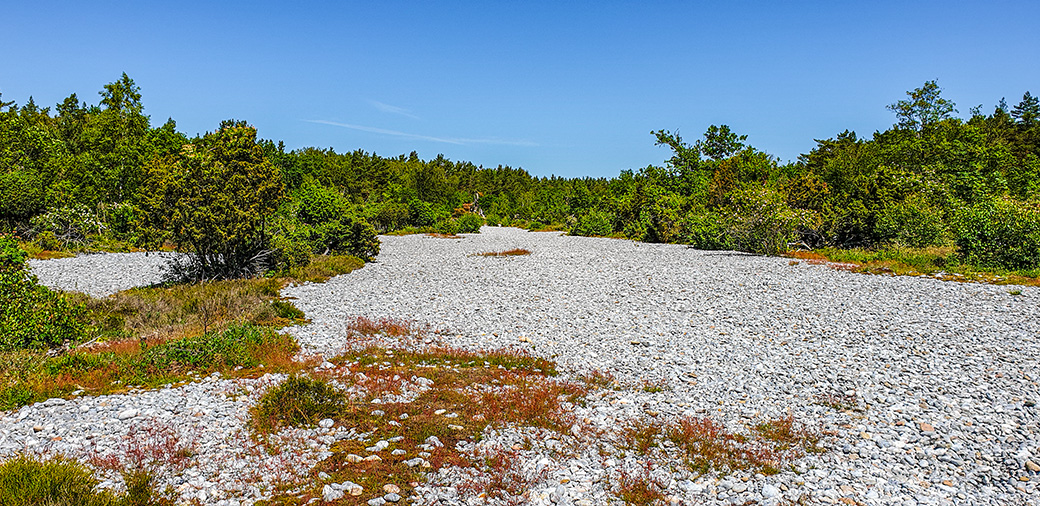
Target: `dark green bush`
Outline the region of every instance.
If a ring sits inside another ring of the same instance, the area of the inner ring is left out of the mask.
[[[484,220],[478,215],[474,213],[465,213],[457,218],[458,233],[479,233],[481,227],[484,223]]]
[[[128,203],[122,203],[111,205],[106,207],[107,220],[108,228],[114,237],[120,240],[130,240],[134,234],[135,224],[137,219],[134,207]]]
[[[973,206],[962,209],[957,215],[955,225],[956,241],[959,252],[968,263],[986,267],[994,267],[1010,269],[1032,269],[1040,267],[1040,205],[1036,202],[1022,202],[1007,198],[995,198],[980,201]]]
[[[410,219],[410,214],[409,207],[405,204],[393,201],[387,201],[376,206],[371,212],[370,222],[375,228],[381,232],[388,232],[401,229],[409,225]]]
[[[39,248],[46,251],[57,251],[61,249],[62,245],[56,236],[53,231],[47,231],[40,232],[33,240],[33,243]]]
[[[612,232],[612,226],[613,216],[609,213],[593,210],[579,216],[574,226],[570,231],[570,235],[579,236],[609,236]]]
[[[160,246],[165,239],[171,239],[181,251],[191,253],[187,265],[172,265],[184,277],[197,280],[224,279],[255,276],[266,270],[271,238],[268,225],[282,198],[282,179],[278,168],[267,159],[260,145],[256,144],[256,130],[242,122],[224,122],[219,129],[183,147],[178,154],[152,160],[148,165],[141,195],[138,237],[145,247]]]
[[[60,458],[42,460],[26,455],[19,455],[0,464],[0,504],[7,506],[114,506],[121,503],[110,492],[94,492],[98,482],[87,467],[77,462]]]
[[[325,418],[329,418],[341,414],[347,404],[345,394],[323,380],[299,376],[292,376],[263,395],[254,409],[252,415],[253,426],[258,432],[267,433],[277,432],[280,428],[288,426],[310,426]]]
[[[782,193],[770,187],[753,187],[734,192],[731,196],[731,202],[727,224],[727,231],[735,247],[740,250],[759,254],[776,255],[789,251],[789,245],[797,240],[799,230],[809,224],[811,212],[805,210],[791,209],[786,202]]]
[[[29,273],[25,264],[26,254],[18,246],[17,242],[8,236],[0,235],[0,302],[0,346],[0,350],[57,347],[69,342],[81,341],[86,335],[87,327],[81,320],[84,311],[83,307],[70,304],[63,295],[38,285],[36,278]]]
[[[442,234],[451,235],[456,235],[459,231],[459,226],[457,221],[453,219],[447,219],[437,222],[434,226],[435,231]]]
[[[41,180],[35,173],[27,170],[23,170],[0,174],[0,219],[12,221],[26,220],[43,209],[45,193]]]
[[[418,227],[424,227],[433,225],[436,220],[436,214],[427,202],[417,199],[411,199],[408,204],[409,218],[411,225]]]
[[[310,257],[313,249],[307,236],[287,233],[279,233],[272,236],[270,245],[272,253],[269,263],[270,268],[280,272],[307,265],[310,261]]]

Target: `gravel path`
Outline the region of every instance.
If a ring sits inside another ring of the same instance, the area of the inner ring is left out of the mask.
[[[172,253],[152,253],[125,253],[91,254],[74,257],[49,260],[29,260],[29,267],[42,285],[69,291],[79,291],[95,297],[103,297],[124,290],[140,286],[146,286],[162,281],[165,267]]]
[[[771,477],[735,474],[720,479],[664,473],[669,494],[686,503],[735,504],[805,498],[814,503],[913,504],[1035,504],[1040,502],[1040,394],[1038,288],[1021,287],[1017,297],[1001,286],[946,282],[925,278],[865,276],[782,259],[607,239],[581,238],[487,227],[481,234],[450,240],[424,236],[384,237],[379,261],[323,284],[308,284],[283,290],[313,322],[290,330],[307,350],[330,356],[343,347],[344,326],[349,318],[391,316],[431,324],[452,344],[480,347],[520,347],[557,360],[569,374],[604,369],[631,386],[646,382],[664,387],[659,393],[632,388],[595,397],[580,414],[601,427],[630,417],[711,416],[733,427],[788,413],[834,434],[825,444],[831,451],[803,459],[793,469]],[[27,407],[0,420],[0,451],[9,452],[26,446],[74,449],[49,440],[48,428],[79,424],[109,438],[148,418],[141,399],[168,396],[168,416],[194,416],[198,385],[123,396],[71,400],[66,403]],[[529,500],[538,504],[600,504],[606,500],[605,474],[617,463],[592,453],[549,463],[549,479],[536,487]],[[222,485],[219,473],[202,468],[195,481],[171,477],[182,498],[223,497],[230,493],[248,502],[262,492],[241,493]],[[454,503],[453,474],[446,470],[422,491],[425,502]],[[228,413],[241,413],[256,396],[208,399],[213,420],[228,421]],[[301,431],[311,450],[301,460],[318,459],[338,435]],[[820,396],[854,396],[858,410],[840,411],[821,405]],[[517,248],[530,249],[530,256],[490,258],[471,254]],[[260,389],[249,383],[211,379],[208,388]],[[507,443],[516,434],[492,433],[481,444]],[[193,438],[230,437],[210,426]],[[113,409],[90,411],[104,401]],[[89,285],[88,276],[67,287]],[[541,469],[549,457],[533,456]],[[219,452],[201,455],[216,460]]]

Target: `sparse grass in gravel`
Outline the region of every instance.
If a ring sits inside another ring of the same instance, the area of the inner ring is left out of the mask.
[[[529,250],[520,248],[516,248],[497,252],[487,252],[474,254],[471,256],[496,257],[503,257],[520,256],[529,255],[532,253]]]
[[[826,392],[815,396],[815,403],[824,406],[840,411],[851,410],[857,406],[857,399],[855,393],[849,394],[842,392]]]
[[[193,376],[220,372],[224,374],[253,375],[263,372],[293,371],[305,365],[292,361],[298,347],[291,337],[277,333],[272,329],[246,324],[187,338],[164,340],[127,339],[102,343],[90,348],[55,356],[24,351],[0,354],[0,409],[11,409],[52,397],[64,397],[74,392],[93,394],[119,393],[136,386],[154,387],[186,380]]]
[[[473,469],[473,490],[513,483],[523,484],[508,456],[483,453],[468,457],[457,450],[459,441],[475,441],[488,426],[512,425],[543,428],[564,432],[573,422],[573,408],[587,392],[587,385],[554,379],[557,370],[552,362],[513,351],[474,351],[437,347],[415,350],[369,347],[348,352],[330,361],[337,367],[320,373],[349,387],[352,393],[339,413],[326,412],[338,425],[350,427],[368,435],[365,440],[342,440],[333,447],[333,455],[312,470],[312,477],[322,472],[329,474],[331,481],[352,481],[362,486],[365,492],[358,496],[344,496],[345,504],[363,504],[374,496],[382,496],[381,488],[388,483],[400,488],[403,497],[425,480],[424,473],[447,465]],[[321,497],[322,482],[314,481],[310,492],[283,495],[271,502],[280,504],[303,503],[313,497]],[[261,430],[274,430],[281,426],[257,419],[273,417],[281,409],[272,402],[272,410],[262,413],[260,409],[254,411],[253,426]],[[388,447],[375,452],[369,448],[378,441],[390,442]],[[414,460],[420,451],[426,451],[422,465]],[[361,456],[377,455],[378,459],[360,460]],[[393,455],[395,449],[404,450],[405,454]]]
[[[860,273],[889,275],[932,276],[940,273],[944,274],[943,279],[957,281],[1040,286],[1040,269],[1010,271],[999,269],[983,269],[962,263],[954,247],[909,248],[893,247],[874,250],[825,248],[811,251],[789,251],[788,256],[808,261],[812,263],[827,264],[834,268]]]
[[[489,448],[480,448],[473,456],[474,467],[470,469],[469,475],[457,488],[463,496],[502,500],[506,504],[525,504],[525,494],[548,477],[548,470],[544,469],[540,472],[531,472],[524,469],[523,456],[518,450],[496,446]]]
[[[334,367],[313,373],[345,386],[346,403],[328,402],[329,409],[304,420],[268,424],[269,419],[287,420],[295,409],[282,402],[262,403],[253,413],[253,427],[264,434],[288,425],[311,425],[324,416],[361,434],[362,438],[341,440],[332,447],[333,455],[319,464],[299,483],[289,486],[270,504],[301,504],[321,496],[324,483],[351,481],[361,486],[362,492],[340,498],[341,504],[362,504],[385,493],[384,485],[393,485],[405,498],[426,480],[426,473],[448,467],[458,468],[464,477],[456,486],[462,497],[491,499],[520,504],[530,498],[525,494],[548,477],[544,469],[539,473],[522,466],[528,446],[505,447],[477,445],[472,452],[459,451],[459,442],[476,443],[488,428],[521,428],[565,441],[565,446],[576,452],[603,439],[615,441],[622,458],[634,455],[647,462],[647,472],[634,474],[625,471],[613,478],[612,493],[630,504],[653,504],[664,499],[665,488],[648,473],[658,460],[681,460],[695,473],[748,471],[774,474],[804,453],[818,451],[818,436],[790,417],[768,420],[749,428],[749,435],[730,433],[712,419],[687,417],[661,423],[638,418],[622,430],[597,430],[579,421],[574,411],[591,389],[618,385],[609,374],[600,372],[578,382],[557,380],[555,363],[512,350],[473,351],[431,345],[420,349],[371,346],[352,350],[330,360]],[[412,327],[404,321],[356,319],[351,332],[394,335]],[[319,473],[327,473],[328,479],[318,480]]]
[[[796,459],[808,452],[812,453],[823,451],[817,446],[820,436],[789,416],[765,421],[751,427],[747,435],[728,431],[719,423],[709,418],[681,417],[665,422],[638,420],[631,423],[616,434],[617,446],[625,448],[642,457],[674,454],[680,457],[690,471],[700,474],[718,472],[723,474],[738,471],[749,471],[768,475],[777,473]],[[671,443],[671,448],[665,445],[666,441]]]
[[[347,340],[361,336],[369,337],[379,335],[394,337],[414,336],[418,337],[426,335],[428,331],[428,326],[421,325],[413,321],[386,317],[374,319],[363,317],[355,317],[347,322]]]
[[[665,492],[666,487],[661,481],[652,475],[652,465],[651,461],[645,461],[643,465],[639,470],[632,472],[622,468],[617,477],[611,490],[614,495],[626,504],[637,506],[654,506],[668,504]]]

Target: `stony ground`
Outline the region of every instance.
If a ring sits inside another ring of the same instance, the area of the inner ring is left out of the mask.
[[[308,352],[331,356],[344,347],[345,326],[354,317],[396,317],[431,325],[450,344],[482,348],[518,347],[557,361],[566,373],[575,375],[596,369],[613,373],[626,388],[597,393],[578,414],[591,426],[603,427],[637,417],[659,420],[678,415],[709,416],[736,430],[759,419],[790,414],[825,433],[828,452],[800,459],[794,468],[773,476],[743,474],[695,476],[662,464],[655,472],[672,500],[692,504],[779,503],[786,500],[816,503],[912,504],[1034,504],[1040,501],[1040,394],[1038,289],[948,282],[924,278],[865,276],[788,260],[607,239],[579,238],[486,227],[483,233],[453,240],[425,236],[385,237],[378,261],[346,276],[284,290],[313,322],[291,330]],[[282,434],[301,456],[290,459],[254,451],[243,434],[243,418],[257,392],[280,378],[257,380],[209,379],[184,387],[62,402],[53,400],[4,415],[0,422],[0,451],[59,451],[83,457],[113,456],[134,436],[170,426],[200,449],[190,468],[170,470],[164,479],[186,500],[225,504],[253,501],[268,492],[271,484],[318,461],[337,438],[357,437],[341,428],[315,428]],[[528,470],[541,476],[526,500],[538,504],[599,504],[608,500],[611,474],[640,462],[580,450],[562,453],[551,448],[571,436],[561,435],[530,451]],[[453,484],[460,474],[443,469],[413,498],[421,502],[449,504],[460,501]],[[115,262],[108,270],[95,265],[57,286],[87,291],[90,273],[120,271]],[[510,445],[521,429],[486,434],[482,445]],[[497,258],[472,254],[525,247],[532,255]],[[250,469],[251,476],[238,478],[233,469]],[[76,271],[66,259],[64,273]]]

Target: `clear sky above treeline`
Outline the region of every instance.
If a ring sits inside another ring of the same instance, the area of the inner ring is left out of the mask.
[[[357,2],[44,2],[5,2],[0,31],[0,93],[21,105],[32,95],[39,106],[53,106],[71,93],[95,105],[98,91],[125,71],[141,88],[146,113],[155,127],[171,116],[188,135],[212,130],[225,118],[245,119],[258,128],[261,137],[285,141],[288,148],[333,147],[339,152],[361,149],[388,157],[416,150],[423,159],[443,155],[492,167],[501,164],[524,168],[536,175],[615,176],[619,170],[660,163],[670,155],[665,147],[655,147],[651,129],[677,130],[691,142],[711,124],[727,124],[751,144],[786,161],[814,148],[813,138],[830,138],[847,128],[864,135],[891,127],[896,118],[884,107],[934,78],[965,118],[976,104],[988,115],[1002,96],[1013,107],[1027,90],[1040,95],[1040,1],[729,2],[389,1]]]

